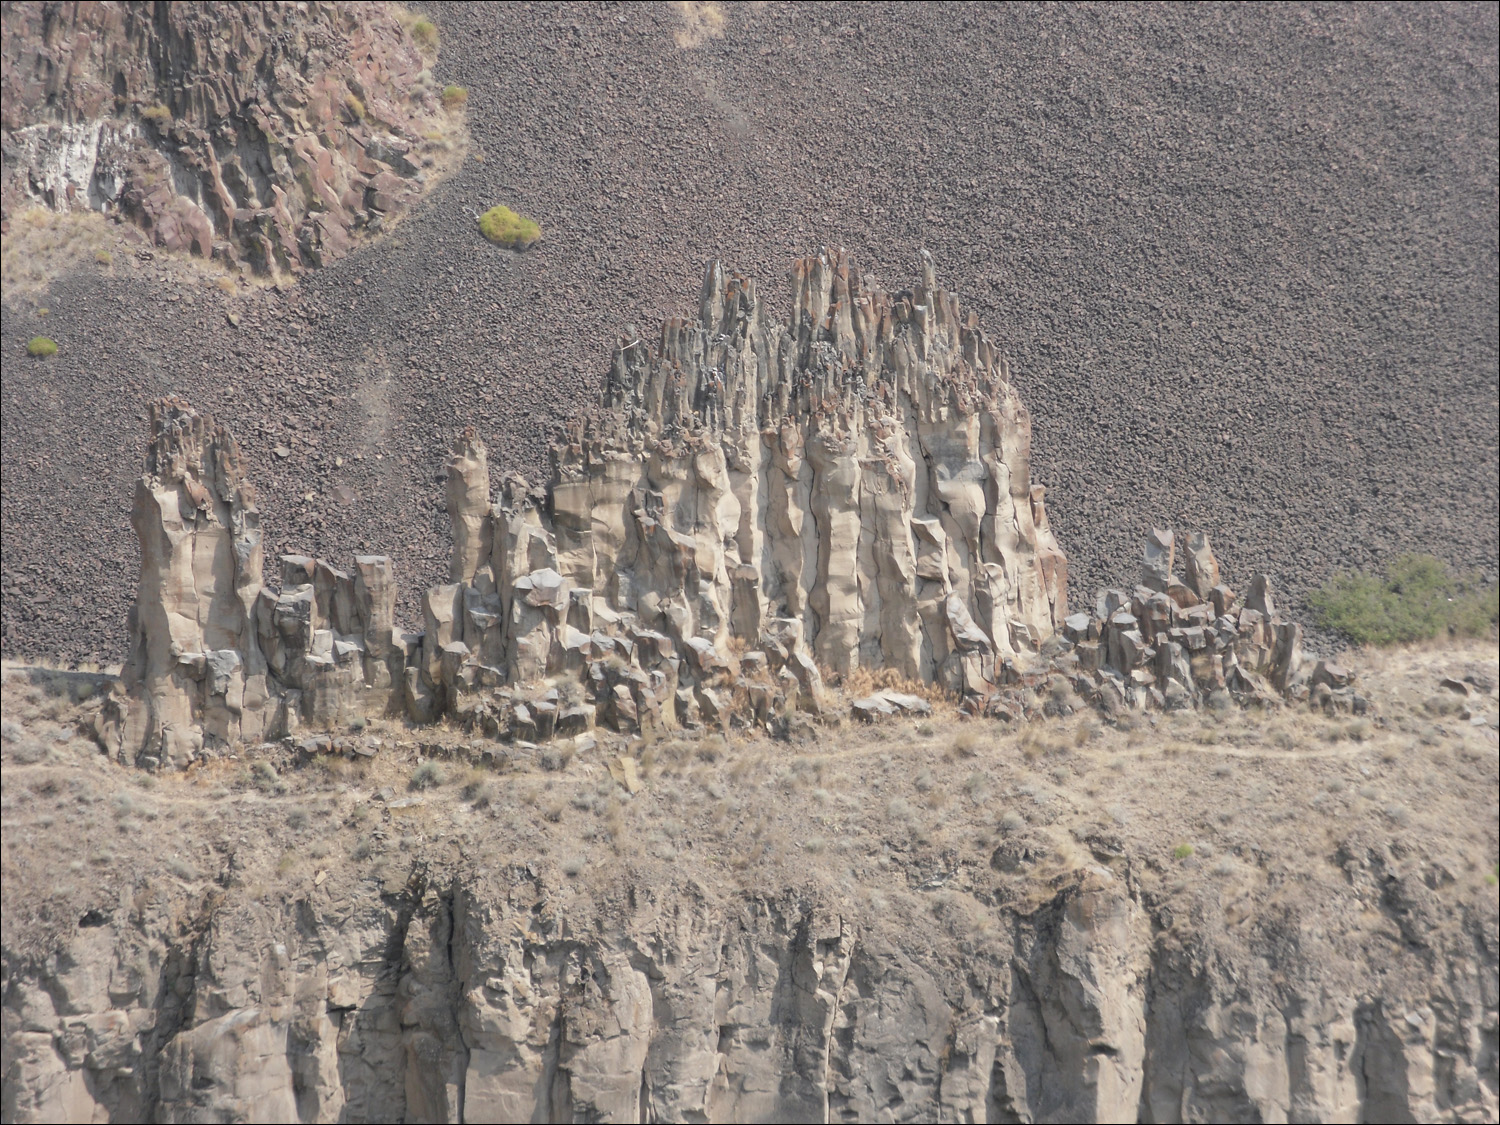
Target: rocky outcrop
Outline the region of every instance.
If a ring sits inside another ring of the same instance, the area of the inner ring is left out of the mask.
[[[485,449],[471,430],[461,436],[447,465],[449,514],[455,531],[452,585],[428,591],[420,667],[407,669],[411,713],[449,711],[494,733],[545,734],[555,723],[639,727],[723,722],[737,704],[762,722],[797,706],[816,714],[822,707],[823,677],[874,667],[962,694],[986,696],[998,681],[1030,671],[1065,615],[1066,561],[1047,525],[1041,489],[1030,477],[1030,423],[996,347],[937,282],[929,260],[915,289],[894,295],[869,284],[838,251],[794,264],[792,316],[783,323],[759,300],[754,283],[709,267],[694,320],[668,320],[656,340],[621,339],[598,411],[567,426],[542,497],[513,481],[490,507]],[[583,675],[590,700],[567,708],[546,679]]]
[[[599,411],[567,428],[544,491],[513,478],[493,502],[486,449],[472,428],[461,433],[446,467],[446,501],[453,529],[451,581],[424,594],[422,631],[398,636],[391,619],[394,585],[388,558],[358,556],[353,574],[301,555],[282,558],[279,594],[261,587],[259,545],[241,541],[257,521],[233,440],[220,426],[170,399],[152,410],[152,450],[135,505],[143,565],[130,705],[114,709],[104,741],[123,758],[184,765],[202,745],[288,735],[305,723],[327,728],[393,705],[424,723],[446,712],[492,735],[539,739],[607,724],[617,730],[726,724],[732,715],[765,724],[824,708],[824,677],[873,667],[983,698],[999,680],[1031,671],[1065,615],[1066,566],[1029,473],[1030,423],[995,347],[935,281],[930,261],[916,290],[893,295],[868,285],[836,252],[796,263],[793,317],[783,325],[761,306],[752,283],[709,268],[696,322],[668,321],[657,341],[621,340]],[[193,560],[202,578],[189,583],[175,551]],[[202,623],[183,636],[179,618]]]
[[[1264,574],[1254,575],[1247,596],[1241,597],[1219,581],[1219,569],[1206,534],[1194,533],[1185,556],[1185,580],[1175,574],[1176,535],[1154,528],[1144,550],[1140,584],[1130,593],[1118,588],[1100,591],[1092,613],[1080,612],[1064,620],[1061,641],[1051,658],[1048,677],[1028,676],[1029,682],[990,697],[988,710],[1015,718],[1040,706],[1034,692],[1045,684],[1051,689],[1051,709],[1066,708],[1072,694],[1112,715],[1126,709],[1179,710],[1230,702],[1272,704],[1282,699],[1316,702],[1327,709],[1362,712],[1369,706],[1345,673],[1329,673],[1326,663],[1310,668],[1304,663],[1301,626],[1281,619],[1275,610],[1271,580]]]
[[[129,701],[107,713],[103,741],[123,759],[183,765],[202,747],[339,727],[363,715],[401,711],[423,724],[447,715],[488,736],[529,741],[606,726],[621,733],[746,722],[777,729],[828,708],[827,683],[867,670],[949,692],[968,712],[1017,719],[1092,704],[1105,712],[1310,697],[1328,708],[1364,708],[1343,670],[1303,668],[1300,627],[1278,618],[1269,579],[1256,575],[1243,599],[1222,583],[1206,534],[1190,537],[1179,579],[1173,532],[1153,531],[1135,591],[1102,590],[1092,612],[1067,613],[1065,561],[1030,473],[1030,423],[995,345],[937,282],[928,259],[916,288],[892,294],[870,284],[836,251],[794,264],[792,317],[782,323],[762,303],[752,282],[709,267],[694,321],[668,320],[656,340],[619,340],[599,408],[565,428],[544,489],[512,476],[494,490],[485,445],[473,427],[460,432],[443,471],[453,541],[449,583],[426,590],[419,632],[394,627],[395,576],[386,556],[356,556],[352,570],[296,554],[280,559],[280,592],[262,587],[256,508],[232,437],[172,399],[152,409],[152,446],[134,510],[143,563]],[[890,691],[855,702],[854,714],[871,720],[926,705],[910,692]]]
[[[388,709],[393,685],[399,683],[400,653],[393,636],[394,582],[389,557],[357,555],[352,573],[297,555],[282,558],[280,594],[264,586],[259,512],[238,445],[224,427],[175,399],[152,404],[146,470],[137,485],[132,520],[141,548],[141,571],[132,623],[133,646],[122,676],[125,695],[114,699],[101,715],[98,734],[106,749],[121,760],[149,767],[182,768],[208,747],[256,742],[296,732],[306,721],[325,728]]]
[[[363,235],[377,232],[423,193],[458,126],[443,108],[420,47],[386,4],[257,2],[241,4],[211,3],[6,4],[0,25],[4,72],[3,202],[7,216],[28,199],[58,210],[85,208],[120,215],[143,227],[155,244],[267,273],[298,272],[344,256]]]
[[[1206,534],[1190,536],[1179,579],[1173,532],[1153,531],[1135,590],[1102,590],[1091,613],[1067,614],[1066,561],[1047,524],[1042,488],[1030,479],[1030,424],[995,346],[939,285],[925,256],[918,286],[894,295],[872,286],[836,251],[795,263],[790,321],[774,320],[749,281],[709,267],[695,320],[666,322],[657,340],[621,339],[598,412],[569,424],[541,495],[512,480],[490,509],[486,450],[471,429],[460,436],[446,469],[455,548],[450,584],[427,592],[421,667],[406,669],[409,712],[426,718],[445,711],[491,734],[529,739],[603,722],[617,730],[723,722],[731,713],[767,724],[791,710],[822,711],[825,674],[841,680],[864,668],[943,687],[972,712],[1019,719],[1094,705],[1106,713],[1305,698],[1348,711],[1366,707],[1347,679],[1303,667],[1301,627],[1277,616],[1269,578],[1257,574],[1242,599],[1223,583]],[[872,720],[923,704],[908,693],[888,692],[855,702],[855,714]],[[583,674],[589,699],[562,700],[557,681]]]
[[[266,669],[254,640],[254,613],[262,576],[262,545],[255,491],[245,478],[243,457],[227,430],[170,399],[150,408],[151,441],[147,449],[146,470],[137,485],[131,517],[141,549],[141,574],[131,628],[134,642],[124,677],[137,705],[111,714],[117,721],[108,741],[133,747],[132,759],[148,765],[185,766],[200,752],[206,739],[222,742],[259,741],[265,733]]]
[[[696,884],[633,887],[629,906],[580,917],[557,905],[557,890],[523,867],[481,876],[418,868],[375,889],[337,880],[278,906],[215,891],[174,930],[158,912],[142,927],[90,926],[45,965],[6,964],[6,1121],[954,1121],[1337,1121],[1494,1119],[1494,945],[1445,948],[1443,973],[1410,948],[1390,950],[1380,972],[1342,963],[1325,940],[1290,923],[1262,937],[1276,960],[1218,934],[1189,952],[1132,889],[1129,866],[1092,866],[1028,914],[1005,912],[984,949],[909,941],[851,902],[786,893],[719,896]]]

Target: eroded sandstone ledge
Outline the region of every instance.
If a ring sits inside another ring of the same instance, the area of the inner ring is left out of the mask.
[[[1190,536],[1178,578],[1174,535],[1153,532],[1135,589],[1103,590],[1091,612],[1068,614],[1065,563],[1030,471],[1030,422],[996,346],[938,283],[925,255],[918,285],[894,294],[871,285],[836,251],[795,263],[791,319],[778,321],[748,280],[709,267],[696,319],[667,321],[656,340],[620,339],[598,409],[566,426],[543,489],[514,476],[493,489],[484,443],[472,428],[460,433],[444,470],[453,541],[450,582],[425,592],[423,629],[405,633],[393,621],[395,579],[389,557],[360,555],[348,569],[298,555],[280,559],[280,592],[264,585],[256,503],[232,435],[173,399],[151,409],[152,442],[134,510],[143,563],[126,702],[112,710],[102,737],[123,760],[182,766],[209,746],[342,727],[363,715],[400,712],[421,723],[447,715],[489,736],[530,741],[605,726],[620,732],[747,722],[780,729],[826,712],[829,680],[842,684],[861,668],[952,693],[969,713],[1020,719],[1044,710],[1195,707],[1212,698],[1267,701],[1316,691],[1327,706],[1362,707],[1342,669],[1303,667],[1300,628],[1278,619],[1268,579],[1256,575],[1243,599],[1222,583],[1206,535]],[[869,719],[923,703],[909,693],[887,691],[853,702],[856,714]]]

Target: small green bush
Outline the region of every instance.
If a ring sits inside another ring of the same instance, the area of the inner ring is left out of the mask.
[[[443,785],[446,780],[446,775],[440,764],[434,761],[426,761],[415,768],[410,779],[410,787],[414,790],[423,790]]]
[[[439,39],[437,28],[431,21],[425,18],[419,18],[410,26],[410,32],[412,39],[422,50],[430,53],[436,51]]]
[[[28,355],[37,358],[47,358],[57,354],[58,346],[53,339],[43,336],[37,336],[30,339],[27,346]]]
[[[491,242],[519,249],[526,249],[540,238],[541,232],[538,224],[532,220],[518,214],[504,205],[491,208],[479,218],[480,233]]]
[[[1175,859],[1180,860],[1184,860],[1192,855],[1194,851],[1191,845],[1184,843],[1175,847],[1172,854]]]
[[[1477,575],[1454,575],[1443,562],[1429,555],[1407,554],[1388,564],[1383,577],[1360,571],[1339,573],[1309,599],[1324,625],[1338,631],[1358,643],[1383,646],[1433,638],[1443,634],[1463,636],[1485,636],[1500,616],[1500,588],[1485,585]]]
[[[458,108],[466,104],[469,95],[465,87],[454,85],[448,85],[442,91],[441,98],[443,106],[450,110]]]

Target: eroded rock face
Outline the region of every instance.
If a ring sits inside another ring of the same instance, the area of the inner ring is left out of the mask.
[[[141,548],[141,571],[132,625],[133,645],[123,676],[126,694],[105,708],[98,733],[106,749],[123,761],[154,767],[183,768],[210,747],[282,737],[307,724],[325,728],[388,709],[402,667],[393,627],[395,586],[389,557],[356,556],[353,573],[298,555],[281,559],[281,593],[265,588],[258,506],[237,443],[224,426],[173,398],[151,405],[146,470],[137,485],[131,519]]]
[[[361,556],[353,573],[301,555],[282,558],[279,595],[262,588],[259,554],[232,537],[254,515],[214,459],[231,458],[236,488],[242,476],[237,449],[223,428],[170,400],[152,410],[152,452],[135,509],[144,562],[132,702],[105,738],[121,756],[185,764],[203,744],[289,735],[304,723],[330,727],[393,705],[423,723],[447,712],[492,735],[540,739],[605,723],[617,730],[725,724],[733,713],[767,724],[798,708],[817,714],[825,705],[823,675],[877,667],[983,699],[1001,679],[1036,671],[1040,651],[1065,616],[1066,562],[1047,525],[1040,487],[1030,482],[1030,425],[994,346],[935,281],[928,261],[918,288],[895,296],[868,286],[838,253],[797,262],[792,320],[782,325],[759,303],[752,283],[709,268],[696,322],[668,321],[656,343],[621,341],[599,411],[569,426],[544,491],[511,479],[493,502],[485,446],[472,428],[461,433],[446,466],[446,501],[454,533],[450,584],[426,592],[421,633],[396,635],[389,560]],[[185,547],[210,583],[182,580],[183,563],[160,545],[178,510],[192,515]],[[193,499],[224,495],[220,510]],[[177,619],[206,623],[185,635]]]
[[[937,283],[929,260],[915,289],[894,295],[868,284],[839,251],[795,263],[792,315],[783,323],[759,300],[754,283],[709,267],[696,319],[667,321],[656,340],[620,340],[599,410],[571,424],[554,451],[543,502],[521,485],[508,486],[486,517],[486,453],[471,430],[460,437],[448,466],[448,505],[454,528],[453,583],[428,593],[421,668],[407,671],[413,710],[447,709],[498,733],[512,721],[517,693],[483,691],[490,684],[531,685],[567,673],[587,675],[594,717],[624,731],[659,724],[722,722],[738,692],[760,720],[789,706],[820,710],[823,673],[880,667],[963,694],[986,696],[1001,679],[1031,670],[1065,616],[1066,562],[1046,522],[1041,488],[1030,477],[1030,423],[996,347]],[[527,704],[526,735],[538,702],[544,728],[558,698]]]
[[[103,740],[125,759],[184,765],[204,745],[274,738],[396,710],[423,724],[447,715],[488,736],[531,741],[606,726],[622,733],[745,723],[785,729],[798,711],[818,716],[830,705],[824,679],[873,668],[953,693],[967,712],[1016,719],[1092,705],[1108,713],[1295,697],[1350,711],[1364,706],[1347,677],[1305,673],[1299,627],[1277,617],[1270,579],[1257,574],[1245,599],[1222,584],[1206,534],[1190,537],[1179,579],[1175,534],[1153,530],[1135,590],[1101,590],[1093,614],[1066,610],[1066,564],[1030,474],[1030,424],[995,347],[936,280],[926,257],[918,287],[894,295],[868,285],[837,251],[796,262],[791,320],[777,321],[748,281],[709,267],[695,321],[668,320],[656,341],[621,339],[598,410],[566,427],[544,489],[513,476],[493,490],[485,444],[472,426],[460,432],[444,469],[453,544],[449,583],[425,591],[421,630],[401,633],[393,620],[395,580],[388,557],[356,556],[352,570],[296,554],[280,559],[280,593],[262,588],[255,508],[232,437],[172,399],[152,410],[152,453],[135,502],[143,565],[130,705],[112,710]],[[909,692],[889,690],[854,703],[854,714],[871,721],[927,705]]]
[[[200,752],[206,737],[222,742],[259,741],[265,732],[266,669],[254,641],[253,614],[262,581],[262,545],[254,487],[247,482],[238,445],[224,427],[170,398],[151,406],[146,471],[137,483],[132,519],[141,549],[141,574],[133,622],[134,641],[124,676],[135,700],[111,735],[118,746],[129,746],[131,760],[144,758],[173,767],[185,766]]]
[[[236,891],[140,927],[79,929],[67,949],[40,967],[6,963],[6,1121],[980,1121],[1485,1120],[1495,1115],[1493,950],[1455,933],[1440,973],[1409,947],[1382,952],[1383,972],[1345,965],[1320,938],[1269,933],[1248,947],[1223,934],[1198,933],[1204,947],[1190,951],[1157,930],[1122,869],[1094,867],[1025,915],[1002,911],[983,949],[947,938],[936,948],[915,947],[849,902],[783,893],[712,894],[695,884],[633,887],[629,906],[570,915],[554,888],[521,868],[463,876],[420,868],[377,891],[366,880],[337,881],[282,905],[249,901]]]
[[[1143,552],[1141,583],[1132,590],[1100,590],[1092,613],[1079,612],[1067,618],[1045,676],[1033,674],[989,697],[986,710],[1011,717],[1028,717],[1037,710],[1066,713],[1074,696],[1111,714],[1127,709],[1179,710],[1233,702],[1272,704],[1283,698],[1313,702],[1330,710],[1361,712],[1369,705],[1346,676],[1319,689],[1316,671],[1310,678],[1303,658],[1301,626],[1282,620],[1275,610],[1270,577],[1253,575],[1249,594],[1242,598],[1218,581],[1219,570],[1206,533],[1193,533],[1185,556],[1186,581],[1174,571],[1176,536],[1170,530],[1152,529]],[[1049,690],[1052,698],[1044,705],[1035,693]]]
[[[362,235],[378,231],[419,196],[447,142],[425,139],[453,132],[418,46],[385,4],[259,3],[7,4],[3,14],[4,102],[4,171],[0,183],[6,215],[29,199],[60,210],[83,208],[120,214],[143,227],[155,244],[267,273],[302,271],[345,255]]]
[[[917,287],[894,295],[870,285],[839,251],[796,262],[791,320],[784,324],[759,300],[754,283],[710,267],[695,322],[669,321],[657,341],[624,340],[616,351],[600,416],[575,424],[555,453],[550,489],[563,574],[654,628],[715,639],[733,635],[753,644],[765,620],[798,617],[815,658],[835,672],[887,666],[914,680],[962,681],[971,652],[978,672],[992,675],[995,659],[1036,651],[1065,618],[1066,562],[1046,523],[1042,491],[1030,476],[1030,423],[996,347],[938,283],[926,255]],[[694,573],[668,577],[658,560],[669,541]]]

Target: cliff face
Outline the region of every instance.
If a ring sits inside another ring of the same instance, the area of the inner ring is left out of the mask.
[[[1495,794],[1500,784],[1493,644],[1467,654],[1412,653],[1369,685],[1385,713],[1353,720],[1320,707],[1123,712],[1104,725],[1088,710],[1016,728],[937,705],[924,718],[850,724],[834,708],[786,741],[749,722],[709,731],[557,731],[549,742],[495,741],[454,724],[376,718],[322,739],[182,744],[185,768],[148,771],[102,757],[90,737],[119,701],[109,677],[7,668],[4,689],[3,1114],[5,1121],[1478,1121],[1499,1113]],[[233,557],[170,624],[186,644],[245,617],[232,577],[253,573],[254,546],[231,446],[202,422],[182,427],[147,489],[167,531],[164,574],[188,575],[195,559]],[[157,714],[200,700],[215,666],[167,646]],[[177,454],[190,451],[217,491],[184,513]],[[317,569],[294,597],[318,605]],[[289,614],[285,632],[300,636],[308,615]]]
[[[615,352],[600,419],[575,423],[555,455],[551,495],[562,574],[618,603],[648,599],[658,624],[679,633],[755,637],[767,618],[800,618],[814,659],[838,673],[862,666],[891,668],[906,678],[963,685],[965,651],[988,650],[990,666],[966,669],[976,679],[994,680],[994,656],[1035,650],[1066,617],[1066,562],[1047,526],[1040,487],[1030,479],[1030,421],[997,348],[938,283],[925,253],[918,285],[894,295],[872,286],[838,252],[795,263],[791,322],[776,323],[749,281],[710,267],[696,322],[666,322],[657,342],[625,341]],[[700,571],[701,589],[651,588],[652,578],[631,569],[665,570],[652,536],[684,537]]]
[[[458,125],[441,106],[421,49],[388,4],[200,3],[6,4],[0,50],[4,58],[4,168],[0,183],[6,215],[32,201],[57,210],[84,208],[118,215],[142,226],[156,245],[268,274],[296,273],[338,258],[412,204],[435,174]]]
[[[1494,941],[1478,926],[1426,951],[1396,950],[1375,982],[1372,965],[1339,965],[1339,943],[1282,920],[1259,928],[1250,944],[1209,927],[1173,933],[1142,903],[1132,864],[1102,857],[1031,911],[985,920],[982,906],[960,908],[958,925],[931,948],[834,893],[720,894],[692,881],[606,886],[595,909],[558,906],[567,893],[524,867],[477,873],[421,867],[376,889],[337,875],[287,902],[252,902],[231,891],[149,909],[145,926],[87,928],[43,967],[6,969],[6,1121],[1288,1121],[1482,1120],[1494,1116]],[[1396,877],[1375,851],[1351,861],[1378,879]]]

